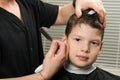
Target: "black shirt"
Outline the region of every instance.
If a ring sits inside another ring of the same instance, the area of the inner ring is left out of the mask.
[[[88,74],[77,74],[71,73],[67,71],[63,68],[61,68],[58,72],[51,80],[120,80],[120,76],[114,75],[108,72],[97,67],[92,73]]]
[[[18,77],[34,73],[35,68],[42,63],[43,57],[43,51],[42,46],[41,35],[39,32],[39,28],[43,26],[47,27],[51,26],[55,22],[58,12],[58,6],[49,5],[49,4],[41,2],[40,0],[17,0],[17,4],[18,3],[20,7],[20,11],[22,16],[22,19],[23,21],[20,20],[14,15],[1,8],[0,9],[0,78],[14,77]]]

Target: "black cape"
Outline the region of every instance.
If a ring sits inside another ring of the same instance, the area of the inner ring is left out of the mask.
[[[97,67],[92,73],[88,74],[78,74],[70,73],[63,68],[61,68],[58,72],[51,80],[120,80],[120,76],[115,75],[101,69]]]

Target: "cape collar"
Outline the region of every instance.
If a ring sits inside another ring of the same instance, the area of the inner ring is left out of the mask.
[[[93,72],[96,68],[95,66],[91,66],[86,68],[79,68],[71,64],[66,64],[63,66],[65,70],[71,73],[78,74],[89,74]]]

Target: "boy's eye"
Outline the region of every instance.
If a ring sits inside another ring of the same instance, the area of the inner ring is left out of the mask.
[[[80,39],[79,38],[75,38],[76,41],[80,41]]]
[[[97,42],[90,42],[94,45],[99,45],[99,43]]]

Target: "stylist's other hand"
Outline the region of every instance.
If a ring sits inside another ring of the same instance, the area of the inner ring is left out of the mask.
[[[63,64],[67,59],[68,51],[66,46],[65,43],[62,42],[57,40],[53,40],[51,44],[51,45],[50,49],[46,55],[44,60],[43,63],[43,70],[41,72],[44,77],[48,79],[45,80],[50,80],[51,77],[60,69]],[[55,51],[58,49],[59,46],[59,51]]]
[[[76,0],[75,7],[75,12],[78,18],[79,17],[83,14],[82,13],[81,11],[85,10],[89,8],[90,8],[94,10],[99,14],[99,18],[101,22],[101,24],[102,22],[105,28],[106,26],[106,11],[103,5],[101,0]]]

